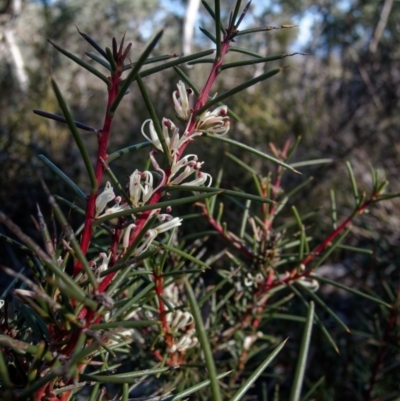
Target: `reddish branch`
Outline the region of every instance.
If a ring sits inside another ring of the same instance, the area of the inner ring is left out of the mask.
[[[113,119],[109,112],[111,106],[115,100],[118,93],[118,86],[121,81],[122,69],[123,63],[118,69],[113,76],[109,77],[111,84],[108,94],[107,106],[103,126],[98,135],[98,152],[95,173],[98,188],[100,184],[105,170],[104,162],[102,160],[106,161],[108,156],[107,153],[107,147]],[[94,193],[92,193],[88,196],[85,215],[84,227],[81,238],[81,249],[86,256],[92,237],[92,223],[94,222],[95,212],[95,204],[98,194],[98,190]],[[81,263],[77,261],[74,268],[74,277],[81,271],[82,267]]]
[[[254,260],[255,255],[249,250],[247,248],[237,237],[233,235],[229,232],[224,230],[224,229],[209,213],[205,204],[203,203],[198,203],[198,206],[202,209],[202,213],[207,219],[210,224],[220,235],[220,236],[229,241],[232,246],[236,248],[249,258]]]

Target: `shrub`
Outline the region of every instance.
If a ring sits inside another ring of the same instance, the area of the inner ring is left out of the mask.
[[[354,219],[376,203],[397,196],[383,194],[387,181],[371,167],[372,185],[369,193],[359,193],[350,162],[347,167],[353,190],[354,208],[350,216],[339,216],[332,190],[332,227],[326,238],[312,238],[312,226],[305,226],[314,216],[312,211],[299,212],[291,199],[312,180],[305,178],[298,187],[287,189],[282,186],[282,175],[296,175],[306,166],[329,162],[325,159],[289,163],[298,143],[287,142],[281,150],[270,144],[272,156],[228,137],[229,127],[238,118],[222,103],[230,97],[283,71],[285,67],[273,69],[218,95],[212,92],[213,84],[226,69],[280,60],[287,55],[263,57],[236,46],[241,36],[260,31],[292,28],[287,26],[238,30],[250,3],[240,12],[240,0],[235,6],[226,25],[221,24],[219,0],[213,10],[204,2],[215,23],[215,32],[203,31],[215,44],[216,48],[181,57],[150,55],[164,33],[158,32],[134,63],[129,61],[131,46],[113,39],[111,48],[104,49],[84,33],[78,32],[98,53],[87,53],[99,65],[94,66],[50,42],[60,52],[104,82],[109,95],[102,128],[96,129],[75,121],[55,80],[50,81],[63,115],[36,110],[36,114],[67,124],[74,138],[87,171],[90,188],[86,193],[42,154],[41,159],[72,190],[69,200],[53,194],[42,184],[54,217],[50,230],[39,206],[35,223],[42,237],[41,244],[27,235],[1,211],[0,222],[6,226],[11,236],[4,238],[25,254],[30,274],[2,267],[15,280],[3,298],[12,290],[14,312],[8,301],[3,305],[4,315],[0,323],[0,376],[3,400],[48,400],[129,398],[178,400],[189,397],[236,400],[256,394],[280,393],[291,401],[300,400],[312,332],[318,330],[336,352],[339,348],[319,312],[327,315],[346,332],[350,328],[319,294],[320,285],[332,285],[387,308],[387,334],[396,328],[396,297],[389,303],[370,293],[366,293],[318,274],[318,268],[340,247],[364,253],[369,251],[342,245]],[[223,168],[216,178],[207,173],[207,162],[185,148],[205,138],[250,153],[272,166],[268,175],[259,173],[229,152],[228,157],[254,179],[255,195],[244,191],[239,180],[229,188],[222,188]],[[120,103],[135,81],[151,118],[143,121],[142,132],[146,140],[110,154],[106,152],[115,130],[112,121]],[[146,89],[145,78],[173,67],[177,77],[177,89],[171,94],[176,116],[159,120]],[[185,63],[211,63],[210,74],[200,91],[190,79]],[[130,156],[133,162],[128,181],[113,174],[113,160]],[[98,150],[94,166],[79,129],[97,136]],[[309,399],[323,387],[324,376],[318,376],[303,399]],[[137,166],[134,156],[144,152],[149,155],[147,165]],[[228,62],[227,55],[234,51],[242,54],[243,61]],[[270,383],[283,384],[273,390],[267,381],[256,381],[261,376],[273,376]],[[303,325],[301,338],[297,338],[298,323]],[[279,218],[289,210],[293,217]],[[289,320],[296,322],[297,326],[281,323]],[[107,69],[107,76],[96,67]]]

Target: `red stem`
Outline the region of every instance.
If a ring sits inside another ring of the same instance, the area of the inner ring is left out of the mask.
[[[103,161],[106,161],[108,157],[107,152],[107,147],[113,119],[109,112],[110,107],[113,103],[118,93],[118,86],[121,80],[122,70],[119,69],[116,74],[109,78],[111,83],[108,93],[108,98],[106,111],[103,126],[98,135],[98,149],[97,160],[95,170],[95,175],[97,183],[97,189],[101,182],[105,169]],[[84,226],[81,238],[81,247],[82,251],[86,256],[92,237],[92,226],[95,216],[95,204],[98,194],[98,188],[96,191],[88,196],[85,214],[85,219]],[[82,267],[81,263],[77,261],[74,267],[74,277],[81,271]]]
[[[374,194],[370,199],[366,200],[363,204],[359,206],[357,210],[350,216],[338,227],[329,234],[327,238],[310,253],[307,257],[302,260],[301,265],[305,266],[312,261],[315,257],[320,255],[325,249],[331,245],[333,240],[343,231],[344,231],[354,218],[363,213],[365,210],[371,203],[375,198]]]

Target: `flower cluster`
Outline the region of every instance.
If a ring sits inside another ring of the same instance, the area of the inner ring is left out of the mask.
[[[194,347],[199,342],[195,334],[194,319],[192,314],[189,312],[183,312],[180,310],[175,309],[174,311],[167,314],[167,322],[171,331],[175,337],[180,336],[178,339],[167,351],[171,353],[182,352]],[[176,307],[180,305],[179,296],[179,291],[178,286],[174,283],[164,289],[164,296],[168,301],[171,306]]]
[[[228,114],[228,109],[225,105],[218,107],[212,111],[206,111],[196,118],[196,123],[192,132],[187,131],[192,121],[194,111],[193,108],[194,104],[193,93],[192,89],[186,89],[185,84],[181,81],[177,84],[178,90],[173,92],[173,100],[176,112],[179,118],[188,123],[182,136],[179,135],[179,130],[170,119],[163,118],[162,123],[162,130],[163,138],[172,156],[179,154],[179,149],[188,142],[193,140],[194,137],[202,135],[202,133],[206,133],[218,135],[223,135],[228,132],[230,125]],[[150,118],[142,124],[142,134],[158,150],[163,151],[160,139],[154,126],[154,123]],[[149,123],[150,136],[145,133],[144,128]]]
[[[148,171],[140,172],[137,168],[129,178],[129,197],[133,207],[138,207],[146,203],[151,197],[155,191],[157,191],[160,186],[154,189],[153,186],[153,175]],[[96,198],[96,218],[106,215],[112,214],[129,208],[129,205],[125,203],[121,205],[121,196],[116,197],[112,186],[108,180],[102,193]],[[110,201],[114,201],[115,205],[106,209],[107,206]]]
[[[146,120],[143,124],[141,130],[144,137],[158,150],[164,152],[163,144],[164,140],[172,158],[172,164],[168,175],[159,165],[155,158],[155,151],[150,152],[150,160],[156,172],[161,175],[158,185],[155,189],[153,174],[149,171],[140,172],[137,168],[129,177],[128,192],[129,199],[121,203],[122,198],[115,195],[111,182],[107,182],[103,192],[96,198],[96,205],[95,218],[144,205],[151,199],[152,195],[163,187],[169,185],[176,185],[197,186],[204,185],[211,186],[212,178],[210,174],[200,171],[204,162],[200,162],[194,153],[181,158],[180,151],[182,147],[204,132],[221,135],[225,134],[229,128],[229,119],[226,106],[221,106],[212,111],[206,111],[196,118],[196,124],[191,124],[194,117],[194,94],[192,89],[186,89],[185,84],[180,80],[177,86],[178,90],[173,92],[173,100],[176,112],[179,118],[188,123],[184,132],[181,136],[179,130],[171,120],[163,118],[162,123],[162,137],[160,138],[151,119]],[[182,219],[163,214],[158,216],[162,223],[156,227],[148,230],[145,235],[143,241],[133,253],[137,256],[146,252],[157,235],[171,229],[181,225]],[[123,239],[123,247],[125,251],[130,245],[131,235],[137,228],[136,224],[132,223],[125,228]],[[104,255],[103,259],[105,266],[110,257]],[[114,200],[114,205],[108,208],[108,204]],[[149,135],[144,131],[148,124]],[[159,210],[152,212],[149,217],[154,213],[159,213]]]

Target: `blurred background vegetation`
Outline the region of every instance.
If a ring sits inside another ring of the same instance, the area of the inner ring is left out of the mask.
[[[238,46],[264,55],[303,52],[309,55],[286,58],[271,65],[259,64],[241,69],[230,69],[223,73],[215,91],[222,91],[279,65],[290,65],[283,73],[235,96],[228,105],[242,120],[232,121],[229,135],[270,154],[270,141],[279,149],[289,139],[302,138],[294,161],[329,157],[333,162],[302,170],[303,176],[285,175],[285,186],[290,189],[312,175],[315,180],[293,199],[302,212],[319,209],[320,213],[311,223],[314,237],[318,240],[330,230],[330,189],[335,189],[340,218],[351,213],[353,202],[344,162],[351,161],[360,188],[368,190],[370,182],[369,163],[384,170],[390,183],[390,192],[400,192],[399,168],[400,144],[400,2],[396,0],[272,0],[254,2],[245,26],[300,24],[299,28],[260,32],[248,39],[239,36]],[[132,62],[152,34],[162,26],[168,27],[154,55],[168,54],[177,55],[191,49],[183,38],[188,19],[189,0],[44,1],[0,0],[0,207],[29,233],[34,234],[29,215],[35,214],[36,202],[46,204],[39,178],[44,178],[53,192],[72,200],[67,188],[36,156],[44,154],[84,189],[88,187],[78,151],[66,127],[33,114],[33,108],[59,113],[49,82],[50,72],[60,85],[76,120],[95,127],[101,127],[106,98],[103,85],[52,48],[47,39],[88,60],[84,53],[91,50],[77,32],[76,27],[88,34],[104,47],[110,46],[112,35],[119,39],[126,31],[126,39],[133,43]],[[373,400],[371,393],[380,400],[398,399],[400,392],[395,373],[400,371],[399,332],[385,332],[390,314],[370,303],[365,303],[356,317],[352,312],[353,304],[360,301],[336,291],[324,294],[355,330],[353,335],[337,332],[341,355],[333,354],[328,344],[321,344],[326,360],[322,361],[317,355],[311,358],[311,380],[326,376],[324,399]],[[325,267],[329,274],[341,275],[349,286],[371,287],[373,292],[390,302],[395,295],[399,279],[400,201],[396,199],[375,206],[359,223],[347,240],[347,244],[373,249],[373,255],[356,255],[343,251],[335,253]],[[120,108],[114,127],[110,151],[143,141],[139,128],[149,114],[137,95],[139,89],[134,85]],[[196,142],[197,151],[205,162],[204,170],[215,175],[222,166],[226,166],[222,187],[247,187],[253,192],[252,179],[227,158],[221,157],[228,148],[205,139]],[[160,117],[172,117],[171,95],[179,78],[171,71],[144,80]],[[213,47],[197,28],[211,26],[208,16],[200,7],[196,14],[191,52]],[[119,158],[113,165],[114,171],[122,180],[136,168],[143,169],[143,161],[133,154]],[[0,260],[18,269],[24,261],[7,246],[0,243]],[[272,166],[252,160],[250,154],[237,154],[234,149],[228,149],[258,172],[266,176]],[[200,64],[185,70],[200,87],[209,69],[209,64]],[[95,134],[83,133],[87,146],[94,151],[97,142]],[[222,5],[227,17],[233,2],[225,0]],[[231,53],[231,60],[243,58],[237,53]]]

